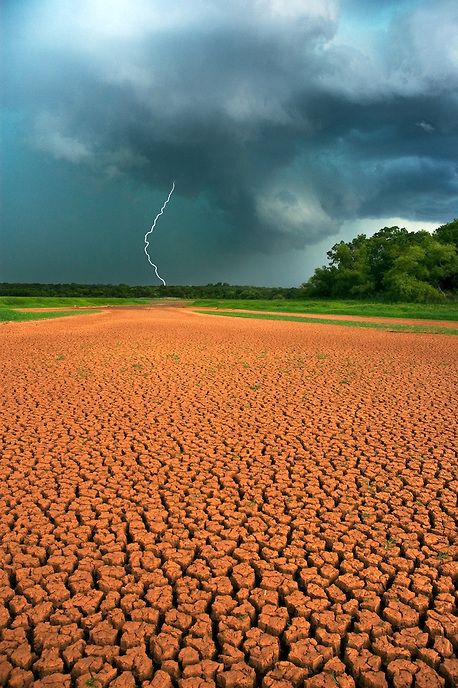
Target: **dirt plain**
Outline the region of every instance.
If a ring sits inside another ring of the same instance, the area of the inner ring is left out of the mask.
[[[451,687],[458,682],[457,554],[456,343],[450,336],[391,332],[289,322],[217,318],[164,307],[156,310],[119,309],[58,320],[4,324],[0,331],[0,685],[15,688],[39,687],[186,688],[422,688]]]

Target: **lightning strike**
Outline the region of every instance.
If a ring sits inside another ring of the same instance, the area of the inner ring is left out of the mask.
[[[165,280],[159,275],[157,266],[152,262],[150,256],[148,252],[149,242],[147,238],[154,230],[157,222],[158,218],[163,214],[164,210],[169,202],[175,188],[175,181],[173,181],[172,187],[160,211],[155,218],[153,223],[149,231],[145,234],[144,239],[145,244],[144,251],[147,257],[149,264],[154,268],[157,278],[162,281],[164,287],[166,284]]]

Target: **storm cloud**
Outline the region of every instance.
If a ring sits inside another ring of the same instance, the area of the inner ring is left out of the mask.
[[[400,217],[421,222],[446,222],[458,213],[458,7],[455,1],[376,3],[369,0],[238,0],[135,0],[33,0],[26,3],[4,3],[6,80],[3,108],[20,116],[23,145],[47,155],[61,164],[82,168],[89,179],[117,183],[121,180],[166,194],[174,178],[183,203],[201,200],[222,217],[219,246],[230,246],[234,254],[299,250],[337,235],[343,223],[364,218]],[[195,240],[206,244],[205,233]]]

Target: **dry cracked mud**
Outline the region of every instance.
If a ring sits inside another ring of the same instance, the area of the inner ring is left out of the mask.
[[[0,328],[0,685],[15,688],[80,688],[84,687],[141,688],[452,688],[458,677],[456,494],[456,346],[452,337],[385,332],[290,322],[218,319],[169,308],[155,311],[119,310],[63,320],[6,324]]]

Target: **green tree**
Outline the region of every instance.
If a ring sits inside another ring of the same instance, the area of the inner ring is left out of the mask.
[[[452,244],[458,249],[458,218],[446,224],[441,226],[435,230],[434,235],[441,243]]]
[[[329,265],[318,268],[305,286],[308,295],[344,298],[382,297],[392,300],[423,301],[434,302],[444,300],[447,293],[455,293],[458,289],[458,219],[435,230],[434,234],[425,231],[409,232],[405,228],[393,227],[384,227],[368,239],[363,233],[349,242],[340,241],[327,252]]]
[[[384,289],[384,276],[391,268],[395,259],[406,249],[410,242],[409,233],[406,229],[394,226],[392,227],[384,227],[368,239],[367,245],[368,263],[368,269],[372,279],[375,293],[381,293]]]
[[[314,273],[307,283],[304,286],[308,295],[313,296],[326,297],[330,297],[334,295],[335,276],[338,270],[335,266],[330,267],[323,266],[316,269]]]

